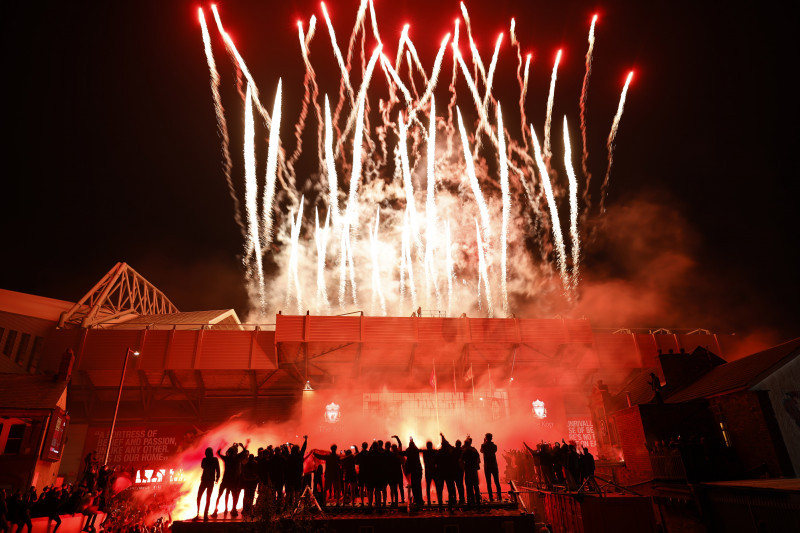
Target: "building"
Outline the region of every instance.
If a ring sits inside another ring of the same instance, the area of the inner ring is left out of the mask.
[[[44,487],[56,483],[60,467],[65,432],[69,419],[67,412],[67,385],[69,368],[65,367],[62,372],[54,377],[16,373],[0,373],[0,486],[14,490],[35,486],[38,492]]]
[[[587,397],[595,383],[602,382],[615,394],[632,376],[656,365],[660,352],[690,352],[699,348],[723,355],[735,351],[735,337],[715,335],[705,330],[671,331],[596,330],[587,319],[502,319],[431,317],[371,317],[359,312],[345,316],[289,316],[278,313],[273,324],[242,324],[233,310],[180,312],[163,293],[127,265],[120,262],[76,303],[61,302],[50,316],[35,372],[51,376],[57,373],[67,349],[76,355],[67,401],[70,423],[60,473],[71,481],[79,475],[82,456],[88,451],[109,452],[109,462],[135,469],[162,465],[186,438],[234,418],[273,424],[301,419],[321,436],[333,430],[325,421],[340,421],[338,429],[357,419],[357,427],[385,428],[413,417],[420,424],[444,424],[460,434],[474,423],[503,425],[521,433],[551,440],[567,437],[596,450],[596,435],[607,431],[605,415],[593,412]],[[120,398],[114,440],[109,449],[108,434],[115,411]]]

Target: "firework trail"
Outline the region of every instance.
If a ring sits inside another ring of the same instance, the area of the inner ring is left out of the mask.
[[[315,34],[316,26],[316,22],[317,20],[315,15],[312,15],[309,22],[309,28],[308,32],[305,37],[304,43],[304,49],[308,49],[309,45]]]
[[[267,111],[263,106],[260,101],[258,90],[256,85],[245,62],[236,48],[232,40],[223,27],[216,5],[212,4],[211,8],[213,13],[218,30],[222,36],[228,50],[230,54],[234,56],[235,61],[241,70],[251,88],[251,96],[254,103],[260,114],[264,120],[269,129],[271,126],[271,119]]]
[[[468,38],[474,66],[481,74],[484,85],[486,81],[486,71],[479,52],[474,42],[471,31],[471,21],[465,4],[461,1],[460,6],[467,31]],[[475,77],[477,80],[477,73]]]
[[[378,27],[376,17],[376,13],[374,7],[373,0],[369,0],[370,15],[373,31],[374,36],[379,45],[383,43],[382,42],[379,34]]]
[[[522,68],[522,63],[521,44],[517,38],[515,30],[517,26],[513,17],[510,24],[510,31],[511,45],[515,48],[518,61],[516,75],[520,90],[519,106],[520,110],[522,136],[527,150],[527,140],[525,136],[525,128],[526,120],[524,108],[525,93],[527,89],[527,78],[529,65],[530,55],[528,55],[528,60],[525,66],[525,74],[523,79]]]
[[[329,213],[334,227],[338,229],[341,223],[340,216],[338,194],[338,184],[336,168],[333,152],[333,135],[331,121],[329,101],[327,95],[325,97],[325,161],[327,172],[329,196]]]
[[[345,84],[351,103],[355,103],[355,96],[349,77],[349,73],[336,40],[336,36],[324,2],[321,3],[322,12],[327,25],[334,53],[341,72],[342,79]]]
[[[622,91],[617,112],[613,120],[612,127],[607,141],[608,159],[608,164],[605,176],[601,189],[600,212],[604,214],[605,210],[604,205],[608,187],[610,173],[613,162],[613,152],[615,137],[616,137],[622,115],[628,89],[633,75],[633,71],[631,71],[627,78]]]
[[[483,102],[484,114],[488,115],[488,109],[487,107],[491,97],[491,93],[492,85],[500,48],[503,38],[503,34],[501,33],[498,38],[496,44],[494,54],[493,54],[486,80],[485,94]]]
[[[240,55],[231,38],[224,29],[216,5],[212,4],[212,10],[218,30],[222,36],[229,54],[233,57],[235,62],[251,86],[252,96],[253,101],[263,120],[267,129],[272,128],[272,120],[269,114],[260,101],[259,92],[254,80],[242,56]],[[288,183],[284,178],[284,172],[278,174],[278,178],[287,194],[295,202],[297,198],[294,175],[290,173],[291,169],[282,167],[289,179]],[[278,155],[282,160],[282,152]]]
[[[527,120],[525,110],[525,103],[527,92],[529,77],[529,69],[532,55],[528,53],[526,60],[520,96],[519,105],[520,109],[521,125],[523,144],[526,151],[528,150],[528,142],[525,128],[525,124],[527,124]]]
[[[398,118],[399,134],[399,139],[398,148],[400,155],[403,184],[406,200],[406,210],[410,224],[411,235],[419,250],[422,246],[419,226],[420,226],[417,214],[412,178],[408,156],[407,143],[407,129],[401,113]]]
[[[408,73],[411,87],[415,97],[415,101],[418,102],[419,100],[419,95],[415,80],[414,79],[414,72],[411,54],[409,50],[406,50],[406,53],[405,53],[408,64]]]
[[[488,120],[480,97],[476,86],[463,59],[462,55],[456,50],[457,59],[461,67],[474,101],[476,107],[479,113],[480,121],[478,128],[478,132],[484,127],[488,127]],[[478,138],[476,134],[476,145]]]
[[[383,67],[388,71],[398,88],[400,89],[406,100],[407,107],[410,108],[413,104],[413,99],[407,87],[403,83],[400,78],[398,74],[384,55],[381,55],[381,59]]]
[[[220,78],[213,55],[210,37],[202,8],[198,8],[205,53],[210,73],[210,82],[218,129],[222,142],[223,169],[229,193],[234,205],[234,218],[241,231],[242,235],[246,237],[246,227],[242,217],[239,201],[231,176],[232,164],[229,135],[226,121],[219,91],[220,83]]]
[[[401,32],[401,36],[399,40],[396,59],[395,66],[394,65],[395,70],[399,70],[401,63],[403,55],[404,47],[407,37],[410,26],[409,24],[405,24]]]
[[[502,206],[501,247],[501,289],[503,313],[505,317],[509,317],[509,309],[507,285],[507,255],[508,229],[511,204],[508,167],[504,130],[500,103],[498,101],[497,108],[497,116],[499,147],[498,151],[500,160],[499,165],[501,186]]]
[[[378,207],[376,213],[374,227],[370,223],[370,248],[372,260],[372,313],[375,314],[375,304],[377,299],[380,305],[381,315],[386,316],[387,312],[385,299],[382,290],[382,285],[380,275],[379,244],[378,234],[380,222],[380,207]]]
[[[342,234],[342,243],[340,261],[342,272],[340,280],[340,301],[343,305],[346,281],[344,274],[346,273],[346,264],[350,264],[350,280],[354,301],[356,296],[354,265],[353,266],[352,258],[351,232],[357,228],[358,222],[357,190],[360,179],[362,163],[361,158],[363,135],[363,126],[364,104],[360,97],[358,103],[358,116],[354,141],[353,156],[348,201],[341,230]]]
[[[363,109],[359,110],[359,106],[365,106],[366,92],[369,86],[375,65],[381,55],[381,46],[378,45],[373,54],[366,69],[357,99],[357,105],[353,108],[346,125],[345,129],[342,133],[337,144],[337,150],[335,155],[338,155],[340,149],[345,139],[349,134],[351,128],[355,122],[357,114],[361,113],[363,117]],[[359,122],[364,122],[360,118]],[[335,116],[334,123],[335,125]]]
[[[406,44],[414,60],[415,65],[418,71],[427,85],[428,82],[428,76],[422,64],[416,49],[411,39],[408,36],[406,39]]]
[[[299,235],[301,227],[304,197],[301,197],[300,205],[298,208],[296,219],[290,216],[291,222],[290,256],[287,283],[286,304],[289,308],[293,285],[298,315],[302,314],[302,293],[298,274],[299,258]]]
[[[547,104],[546,120],[544,130],[544,157],[547,162],[552,157],[550,135],[552,113],[556,80],[557,76],[557,71],[561,56],[562,51],[558,50],[552,73],[549,94]]]
[[[447,159],[453,157],[453,140],[455,133],[453,125],[454,123],[454,111],[457,99],[456,88],[456,84],[458,68],[458,59],[459,53],[458,49],[459,35],[459,26],[460,20],[457,18],[454,23],[454,35],[452,44],[453,58],[453,63],[451,81],[448,90],[451,95],[448,105],[447,133],[446,137],[447,147]]]
[[[405,254],[401,261],[405,261],[408,278],[408,284],[411,294],[412,309],[416,310],[418,306],[417,301],[417,297],[414,279],[413,264],[411,249],[412,248],[408,216],[408,212],[407,210],[404,218],[403,235],[403,239],[405,243],[405,246],[403,250]]]
[[[572,163],[572,156],[567,123],[567,119],[565,114],[563,123],[564,149],[564,161],[569,183],[570,226],[572,261],[571,282],[570,286],[573,291],[578,287],[579,274],[580,250],[580,240],[578,230],[578,203],[577,190],[578,186]]]
[[[489,212],[477,178],[471,151],[470,151],[467,137],[460,111],[457,106],[457,115],[462,144],[463,152],[465,159],[467,173],[474,196],[479,209],[484,237],[484,240],[488,245],[490,237],[490,221]]]
[[[362,37],[362,55],[363,57],[364,33],[363,23],[368,5],[368,0],[361,0],[357,14],[355,23],[349,40],[346,66],[349,73],[351,70],[352,59],[356,38],[360,30]],[[337,105],[333,115],[333,125],[338,129],[338,123],[340,115],[344,105],[345,85],[343,77],[340,81]]]
[[[267,162],[266,169],[266,184],[263,195],[262,216],[262,242],[261,246],[262,250],[267,249],[272,242],[273,236],[273,203],[275,195],[275,189],[277,174],[278,149],[280,143],[279,132],[281,116],[281,102],[282,82],[279,78],[273,110],[273,126],[270,130]]]
[[[317,282],[316,303],[318,312],[324,312],[330,310],[330,303],[328,298],[324,274],[325,268],[327,249],[327,243],[330,229],[331,213],[330,209],[327,211],[324,228],[320,229],[318,209],[315,206],[315,242],[317,254]]]
[[[586,107],[589,82],[592,66],[593,54],[593,50],[595,42],[595,26],[598,16],[594,14],[591,24],[588,39],[588,48],[585,61],[586,68],[582,86],[580,101],[580,122],[582,141],[582,160],[581,158],[582,171],[586,179],[586,183],[583,195],[587,213],[590,207],[590,201],[589,190],[591,179],[591,174],[588,168],[587,126],[586,125]]]
[[[570,281],[566,269],[566,252],[558,213],[548,169],[542,155],[538,139],[532,125],[530,125],[530,130],[534,153],[535,158],[542,182],[551,217],[551,223],[556,247],[557,261],[557,265],[561,275],[563,287],[565,291],[570,287]]]
[[[259,233],[259,223],[257,201],[257,193],[258,189],[256,173],[255,146],[255,132],[252,108],[253,106],[251,89],[248,83],[245,100],[245,123],[244,146],[245,180],[245,200],[248,229],[245,248],[246,265],[249,265],[249,258],[254,256],[255,264],[255,272],[252,272],[252,268],[248,268],[248,276],[251,280],[255,276],[257,282],[259,303],[261,312],[265,312],[265,287]]]
[[[315,109],[317,113],[318,124],[322,126],[322,119],[317,100],[318,89],[315,80],[315,73],[308,57],[308,52],[306,42],[306,38],[303,31],[302,22],[297,22],[301,51],[306,69],[303,82],[304,88],[301,111],[298,121],[295,127],[296,146],[294,151],[287,162],[287,166],[291,168],[294,174],[294,166],[302,151],[302,138],[308,113],[308,109],[309,103],[313,100]],[[322,161],[322,149],[320,142],[318,142],[318,161]],[[320,137],[318,130],[318,141]]]
[[[488,317],[493,319],[494,310],[488,273],[487,263],[484,250],[485,250],[484,244],[481,239],[481,233],[477,219],[475,219],[476,238],[478,258],[479,260],[479,277],[477,287],[477,297],[479,304],[481,300],[480,293],[481,282],[482,280],[486,292],[487,308]]]
[[[438,284],[438,277],[434,257],[434,248],[437,237],[437,217],[435,199],[435,159],[436,137],[436,121],[435,100],[431,100],[430,117],[427,145],[426,175],[427,179],[426,202],[426,210],[425,217],[426,221],[425,260],[426,290],[426,297],[430,296],[430,289],[432,284],[436,295],[437,308],[441,310],[441,297]]]
[[[441,43],[434,62],[434,65],[431,76],[427,81],[425,91],[421,99],[419,99],[417,106],[415,106],[414,111],[426,105],[428,101],[431,97],[438,82],[438,78],[440,71],[446,46],[450,38],[450,33],[447,33]]]
[[[452,308],[453,290],[453,281],[455,276],[454,271],[454,264],[452,256],[451,243],[451,235],[450,222],[448,219],[445,224],[446,259],[446,266],[448,285],[448,297],[446,313],[449,317]]]

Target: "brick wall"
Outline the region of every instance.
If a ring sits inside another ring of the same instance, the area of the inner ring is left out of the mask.
[[[614,415],[626,466],[625,472],[628,482],[646,481],[653,478],[653,473],[648,451],[646,445],[646,440],[639,406],[635,406],[615,412]]]
[[[733,449],[737,456],[742,467],[745,471],[753,469],[766,462],[770,476],[779,476],[783,474],[777,447],[783,445],[772,432],[772,428],[767,424],[763,410],[764,402],[761,402],[758,395],[765,392],[743,391],[710,398],[709,403],[712,410],[726,425],[730,436]]]

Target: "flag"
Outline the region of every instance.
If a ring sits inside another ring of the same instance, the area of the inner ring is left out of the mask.
[[[474,378],[472,366],[471,364],[470,366],[466,373],[464,377],[464,380],[467,381],[474,379]]]
[[[429,382],[432,387],[436,389],[437,384],[436,377],[435,365],[434,364],[432,371]]]

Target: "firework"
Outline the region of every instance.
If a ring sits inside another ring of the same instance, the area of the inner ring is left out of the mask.
[[[546,119],[544,129],[544,156],[545,160],[549,160],[552,155],[551,148],[551,137],[550,137],[552,113],[554,100],[557,72],[562,52],[561,50],[558,50],[552,71],[550,87],[547,103]]]
[[[580,254],[580,240],[578,230],[578,203],[577,190],[578,186],[572,163],[571,147],[567,123],[567,118],[565,114],[563,124],[564,152],[564,161],[569,183],[570,225],[572,264],[570,288],[575,289],[578,283]]]
[[[205,53],[210,73],[210,83],[219,133],[222,141],[223,169],[229,193],[234,203],[234,217],[242,233],[246,238],[246,228],[242,219],[239,201],[233,182],[231,174],[232,168],[232,160],[230,154],[230,140],[226,120],[219,90],[220,84],[220,78],[213,55],[210,37],[202,8],[198,8],[199,18],[201,26]]]
[[[320,4],[340,79],[336,103],[320,92],[309,48],[317,25],[312,15],[306,33],[298,22],[298,41],[305,70],[300,113],[293,129],[295,144],[291,155],[284,154],[280,140],[282,84],[279,80],[271,115],[264,109],[249,69],[223,27],[216,8],[211,8],[228,52],[246,82],[245,107],[245,264],[256,310],[262,318],[277,302],[267,300],[264,253],[273,255],[269,262],[287,277],[282,303],[301,314],[304,303],[319,312],[330,312],[328,293],[338,283],[338,305],[344,313],[360,303],[359,290],[371,291],[373,314],[404,314],[420,305],[442,307],[448,315],[455,307],[510,317],[516,296],[538,283],[542,274],[553,273],[572,302],[578,288],[581,246],[577,223],[578,199],[568,129],[564,118],[564,176],[552,165],[551,124],[560,49],[555,59],[548,94],[543,146],[528,123],[525,111],[532,57],[527,53],[524,63],[515,19],[509,28],[512,50],[517,56],[516,77],[520,92],[518,106],[524,133],[516,140],[505,130],[500,102],[493,97],[492,87],[500,84],[498,67],[503,35],[498,35],[487,70],[475,43],[468,11],[463,3],[452,34],[444,35],[430,69],[423,65],[406,24],[399,33],[393,62],[385,56],[372,0],[361,0],[347,49],[340,48],[327,7]],[[302,157],[304,131],[316,119],[319,178],[311,174],[302,185],[306,195],[300,199],[294,185],[294,169]],[[438,117],[435,94],[447,45],[452,44],[453,63],[446,114]],[[222,133],[225,119],[218,88],[220,84],[201,10],[200,16],[218,127]],[[265,172],[263,184],[256,176],[255,109],[267,128]],[[590,31],[586,76],[581,96],[581,135],[586,156],[586,97],[594,40],[594,19]],[[390,97],[377,99],[367,95],[378,62],[385,75]],[[571,256],[568,261],[558,210],[560,198],[569,205]],[[609,162],[604,191],[613,158],[613,147],[630,79],[626,83],[608,142]],[[460,25],[463,21],[472,59],[470,66],[458,50]],[[315,280],[316,298],[303,294],[303,280]],[[314,219],[303,220],[306,197],[314,208]],[[462,75],[469,94],[457,94],[457,76]],[[360,48],[360,70],[350,71]],[[463,119],[471,114],[478,119],[468,125]],[[372,31],[365,30],[367,8]],[[497,123],[488,117],[494,104]],[[229,180],[230,165],[224,162],[223,170]],[[340,180],[347,189],[340,198]],[[375,38],[371,54],[364,51]],[[223,138],[223,152],[230,141]],[[304,244],[313,237],[314,247]]]
[[[628,75],[622,91],[617,111],[613,120],[611,130],[607,141],[608,159],[607,169],[601,190],[600,209],[601,213],[605,213],[605,208],[604,204],[608,186],[611,168],[613,163],[614,143],[617,134],[625,103],[628,89],[633,76],[633,70]]]
[[[593,55],[593,50],[595,42],[595,26],[598,16],[594,14],[591,24],[588,39],[588,48],[585,61],[585,73],[582,85],[580,100],[580,124],[582,140],[582,157],[581,161],[583,173],[586,179],[586,183],[583,196],[588,212],[589,206],[589,189],[591,181],[591,174],[588,167],[588,152],[586,127],[586,107],[590,74],[591,74]]]

